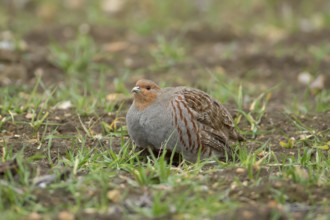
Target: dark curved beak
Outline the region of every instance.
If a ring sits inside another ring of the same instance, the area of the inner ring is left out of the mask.
[[[130,91],[133,93],[137,93],[141,91],[140,87],[138,86],[134,86],[136,87],[132,87],[134,88]]]

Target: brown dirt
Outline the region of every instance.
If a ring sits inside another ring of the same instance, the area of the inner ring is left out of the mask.
[[[301,146],[290,149],[282,148],[278,143],[285,137],[292,137],[299,138],[299,134],[292,120],[292,115],[284,113],[283,106],[292,99],[292,94],[303,94],[307,88],[297,82],[297,75],[304,70],[313,70],[315,61],[311,57],[297,58],[293,56],[278,57],[270,52],[275,47],[285,47],[293,43],[299,46],[326,40],[329,34],[329,30],[320,31],[306,35],[294,34],[274,45],[266,41],[253,36],[241,36],[229,31],[225,33],[215,31],[206,27],[199,30],[188,31],[183,37],[189,46],[188,57],[187,61],[169,68],[159,69],[154,72],[143,72],[127,80],[127,88],[133,85],[136,79],[142,76],[164,81],[169,80],[168,84],[176,85],[184,83],[190,85],[201,85],[206,75],[197,69],[201,66],[211,70],[221,67],[229,77],[241,79],[244,83],[266,88],[282,83],[281,89],[275,91],[271,100],[268,111],[259,126],[268,133],[257,136],[255,141],[247,141],[251,151],[260,147],[257,143],[269,140],[271,148],[278,156],[285,155],[297,155]],[[25,35],[25,39],[30,48],[24,52],[16,52],[0,51],[0,61],[5,64],[5,69],[0,72],[0,86],[15,85],[34,85],[36,78],[36,71],[42,69],[43,74],[42,79],[46,85],[56,85],[62,83],[65,78],[64,72],[49,61],[47,45],[53,40],[64,42],[72,39],[75,35],[77,27],[57,26],[33,30]],[[109,142],[97,140],[87,136],[74,109],[67,110],[50,110],[47,127],[42,126],[37,130],[33,130],[24,114],[15,116],[15,122],[9,121],[4,124],[2,130],[0,147],[5,143],[12,147],[12,152],[18,152],[24,148],[24,157],[29,157],[36,154],[47,155],[48,141],[40,139],[41,133],[57,135],[67,135],[80,133],[86,136],[86,147],[95,146],[105,149],[109,147]],[[237,219],[269,219],[271,214],[275,210],[280,211],[285,208],[274,203],[273,190],[279,187],[286,187],[285,191],[292,205],[291,209],[297,219],[303,217],[309,210],[308,206],[304,207],[294,206],[307,200],[312,203],[326,199],[330,197],[330,188],[324,186],[306,190],[299,185],[288,180],[281,182],[264,181],[258,186],[234,189],[230,192],[229,197],[246,202],[246,206],[241,207],[234,213],[228,214],[228,218]],[[135,37],[130,35],[123,30],[115,30],[98,27],[92,27],[90,32],[96,43],[100,46],[112,41],[127,41],[130,47],[117,52],[110,58],[104,57],[96,62],[111,66],[118,75],[121,69],[128,68],[132,71],[138,70],[142,67],[150,65],[153,61],[144,49],[154,46],[155,39]],[[101,109],[93,115],[81,116],[82,123],[88,126],[94,134],[104,133],[100,121],[110,124],[117,116]],[[301,121],[317,132],[322,132],[329,130],[330,120],[330,110],[323,113],[311,113],[302,116],[298,116]],[[71,201],[70,193],[62,190],[55,190],[50,193],[40,190],[34,193],[39,202],[47,206],[51,206]],[[69,138],[52,139],[51,156],[53,163],[57,160],[58,156],[65,155],[68,148],[72,148],[77,140]],[[227,169],[224,173],[214,174],[210,178],[215,182],[220,178],[230,183],[237,177],[241,182],[250,181],[246,173],[237,175],[234,170]],[[322,61],[319,65],[319,71],[326,75],[325,87],[330,88],[329,83],[330,59]],[[48,160],[45,158],[34,162],[33,167],[39,167],[42,173],[48,173],[51,168]],[[81,214],[81,218],[89,219],[115,219],[121,217],[114,215],[88,214]],[[232,43],[236,47],[231,58],[222,58],[222,49]],[[260,177],[268,176],[277,171],[275,167],[272,171],[262,169],[257,172]],[[120,140],[112,142],[112,146],[117,152],[120,148]],[[248,123],[244,121],[239,125],[242,130],[248,130]],[[107,77],[107,84],[111,85],[116,74]],[[249,51],[252,44],[258,48],[253,54]],[[130,59],[131,63],[127,66],[124,59]],[[280,214],[279,219],[287,219],[284,214]],[[329,134],[325,134],[323,138],[329,138]],[[259,48],[268,48],[267,52]],[[324,213],[330,210],[319,210]]]

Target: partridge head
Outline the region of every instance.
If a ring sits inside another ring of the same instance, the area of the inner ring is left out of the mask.
[[[232,117],[226,108],[203,91],[197,89],[186,87],[176,87],[160,88],[157,84],[152,81],[143,79],[136,82],[136,86],[131,90],[134,96],[134,100],[127,114],[126,119],[129,135],[136,145],[140,147],[159,149],[165,148],[181,153],[186,160],[192,161],[196,161],[199,155],[202,159],[212,156],[223,158],[231,155],[230,141],[239,141],[243,140],[242,136],[235,130]]]
[[[148,80],[141,80],[137,81],[136,85],[131,91],[133,92],[134,96],[134,104],[137,109],[142,110],[147,107],[155,101],[156,101],[159,91],[160,93],[160,88],[157,84],[152,81]]]

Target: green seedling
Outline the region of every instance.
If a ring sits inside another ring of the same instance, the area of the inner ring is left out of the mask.
[[[287,142],[281,141],[279,143],[281,147],[286,148],[293,148],[295,145],[296,139],[294,137],[290,137],[292,138],[289,138]]]
[[[49,114],[49,112],[44,112],[40,111],[37,115],[33,110],[32,113],[31,122],[29,123],[32,128],[33,128],[35,132],[36,131],[40,128],[40,126],[44,124]]]
[[[259,126],[260,123],[266,112],[266,109],[269,99],[270,101],[271,95],[270,91],[269,93],[263,93],[256,98],[251,104],[249,110],[251,111],[247,113],[243,111],[239,110],[238,110],[246,119],[249,123],[250,125],[250,129],[252,133],[252,137],[255,138],[258,132]]]

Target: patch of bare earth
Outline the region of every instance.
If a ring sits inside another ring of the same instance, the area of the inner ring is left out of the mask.
[[[260,123],[260,129],[267,132],[257,136],[253,141],[249,136],[247,141],[251,151],[261,147],[257,143],[269,141],[271,148],[279,158],[283,155],[297,156],[301,145],[291,149],[280,147],[279,142],[285,137],[294,137],[298,139],[301,134],[297,131],[291,115],[284,113],[282,106],[292,97],[293,93],[303,93],[306,89],[296,81],[298,74],[306,69],[313,69],[314,60],[307,58],[296,58],[292,56],[277,57],[273,53],[259,49],[264,48],[272,49],[276,46],[254,36],[241,36],[234,33],[221,33],[203,29],[186,33],[185,38],[191,46],[188,52],[188,61],[174,66],[169,69],[158,70],[157,75],[142,69],[154,60],[143,50],[154,45],[154,39],[143,39],[126,34],[121,30],[111,30],[104,28],[91,27],[91,35],[100,46],[116,41],[124,41],[111,58],[104,57],[96,61],[108,65],[117,70],[127,68],[131,70],[142,70],[142,75],[155,80],[168,80],[177,85],[176,74],[182,79],[186,80],[186,84],[196,85],[196,81],[202,81],[205,77],[205,72],[196,71],[197,68],[214,69],[220,67],[224,69],[228,77],[239,77],[242,81],[266,88],[282,83],[292,86],[292,90],[285,89],[276,91],[270,102],[274,103]],[[118,153],[120,147],[120,138],[113,137],[113,141],[93,138],[96,134],[105,134],[100,122],[112,123],[115,119],[115,114],[105,112],[101,110],[93,115],[79,116],[72,110],[51,110],[47,119],[47,126],[43,125],[37,129],[33,129],[30,124],[31,120],[27,118],[25,114],[16,115],[14,121],[7,121],[1,128],[0,148],[9,145],[14,153],[22,150],[25,158],[38,154],[44,156],[39,160],[35,160],[31,169],[40,170],[42,174],[51,173],[51,165],[47,158],[49,146],[50,136],[58,137],[51,139],[50,150],[51,161],[55,162],[60,157],[66,155],[68,149],[79,148],[77,135],[81,134],[86,140],[84,147],[104,149],[111,147]],[[212,174],[209,181],[213,184],[221,180],[221,188],[215,188],[214,191],[230,189],[228,198],[237,199],[244,204],[233,213],[226,213],[217,217],[236,219],[269,219],[274,211],[279,213],[279,219],[287,219],[283,210],[293,212],[296,219],[302,218],[309,212],[330,213],[329,209],[321,207],[317,210],[308,203],[314,204],[329,198],[330,187],[326,186],[318,187],[312,186],[307,189],[289,179],[281,181],[271,180],[270,176],[275,175],[279,171],[275,168],[257,168],[255,175],[260,176],[261,180],[258,186],[244,185],[250,181],[246,171],[240,171],[229,169],[219,173]],[[42,70],[42,80],[47,84],[60,84],[65,78],[63,71],[50,62],[48,58],[49,52],[47,46],[51,40],[71,40],[75,34],[75,27],[61,27],[47,28],[33,31],[24,37],[30,46],[27,51],[21,52],[0,51],[0,60],[4,67],[0,71],[0,86],[17,85],[34,85],[38,70]],[[44,207],[57,206],[64,202],[73,202],[70,194],[63,190],[56,190],[49,193],[41,189],[34,192],[37,199]],[[299,120],[317,132],[323,132],[329,130],[330,118],[330,110],[322,113],[315,113],[299,116]],[[318,33],[311,33],[309,37],[305,37],[293,35],[278,43],[279,46],[287,46],[293,42],[300,45],[324,39],[329,34],[328,30]],[[130,209],[124,204],[119,204],[112,214],[88,213],[79,213],[80,217],[86,219],[121,219],[121,209]],[[286,207],[276,203],[274,197],[275,190],[283,188],[290,204]],[[319,69],[326,75],[325,88],[329,88],[329,82],[330,60],[320,62]],[[127,200],[140,202],[143,192],[132,188],[132,193],[127,195]],[[249,124],[244,120],[240,126],[243,131],[249,129]],[[244,186],[233,186],[233,181],[238,178]],[[127,85],[131,86],[139,76],[128,79]],[[223,56],[224,50],[229,50],[233,55],[229,58]],[[108,84],[112,84],[115,74],[106,79]],[[92,137],[86,133],[85,126],[91,131]],[[329,138],[329,134],[325,134],[324,139]]]

